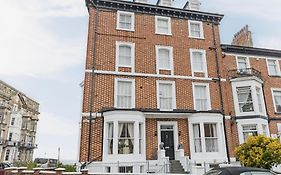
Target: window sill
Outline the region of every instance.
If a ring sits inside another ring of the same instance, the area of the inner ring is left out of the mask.
[[[159,33],[157,32],[154,34],[158,35],[171,36],[172,36],[172,33]]]
[[[116,28],[116,30],[121,31],[134,32],[135,32],[135,29],[126,29],[120,28]]]
[[[199,37],[189,36],[189,38],[194,39],[205,40],[205,38],[203,37]]]
[[[276,112],[273,114],[281,115],[281,112]]]

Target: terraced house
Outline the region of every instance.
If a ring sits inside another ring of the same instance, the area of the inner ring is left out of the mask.
[[[79,161],[88,165],[88,169],[97,172],[125,173],[132,172],[184,172],[191,171],[193,166],[195,171],[203,166],[209,168],[220,163],[235,162],[234,148],[245,140],[249,135],[262,134],[277,136],[278,111],[280,107],[279,78],[266,73],[267,67],[269,71],[277,70],[280,74],[280,51],[256,48],[252,47],[251,36],[247,26],[237,33],[231,45],[221,45],[220,41],[219,28],[223,15],[200,11],[200,2],[196,0],[191,0],[182,8],[173,8],[173,0],[160,0],[155,4],[150,4],[145,0],[126,1],[108,0],[86,0],[89,16],[88,45],[85,72],[85,78],[83,84],[83,107],[81,125],[80,154]],[[272,84],[264,82],[270,77]]]
[[[39,110],[39,104],[23,93],[19,91],[13,87],[4,82],[0,80],[0,128],[1,126],[0,135],[0,158],[1,162],[7,162],[11,163],[20,161],[24,162],[28,162],[33,160],[33,151],[37,148],[37,144],[35,142],[37,126]]]

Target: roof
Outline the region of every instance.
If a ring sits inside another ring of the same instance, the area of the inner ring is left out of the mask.
[[[170,17],[185,19],[195,20],[214,23],[219,24],[222,19],[224,15],[220,14],[206,12],[189,10],[185,9],[178,8],[172,7],[168,7],[142,3],[126,1],[110,0],[86,0],[86,4],[89,9],[91,7],[100,8],[118,10],[130,11],[131,12],[143,13],[151,15],[169,16]]]
[[[258,56],[273,57],[277,57],[281,58],[281,50],[268,49],[264,48],[250,47],[242,46],[232,45],[222,44],[221,47],[223,52],[230,53],[239,54],[254,55]]]

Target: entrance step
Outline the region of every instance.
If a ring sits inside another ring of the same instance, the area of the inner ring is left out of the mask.
[[[184,169],[181,164],[179,160],[170,160],[170,173],[173,174],[187,174],[184,170]]]

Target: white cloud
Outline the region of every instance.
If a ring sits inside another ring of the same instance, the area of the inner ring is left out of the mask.
[[[35,150],[34,158],[39,157],[57,158],[58,154],[58,148],[62,149],[60,157],[67,160],[75,160],[78,153],[78,123],[75,119],[68,117],[64,116],[60,116],[46,112],[42,112],[39,118],[38,129],[37,133],[36,138],[38,144],[38,148],[39,149]]]
[[[80,42],[84,40],[82,38],[78,41],[74,39],[62,40],[59,36],[55,36],[47,26],[43,24],[42,20],[46,19],[51,16],[56,17],[75,17],[83,15],[83,9],[79,14],[78,12],[81,7],[85,8],[79,0],[80,4],[73,0],[43,0],[45,1],[32,0],[20,1],[10,0],[8,1],[0,1],[0,19],[1,23],[0,32],[0,57],[1,61],[0,68],[0,75],[28,75],[32,76],[47,75],[62,71],[78,64],[82,64],[84,60],[85,48],[85,44]]]

